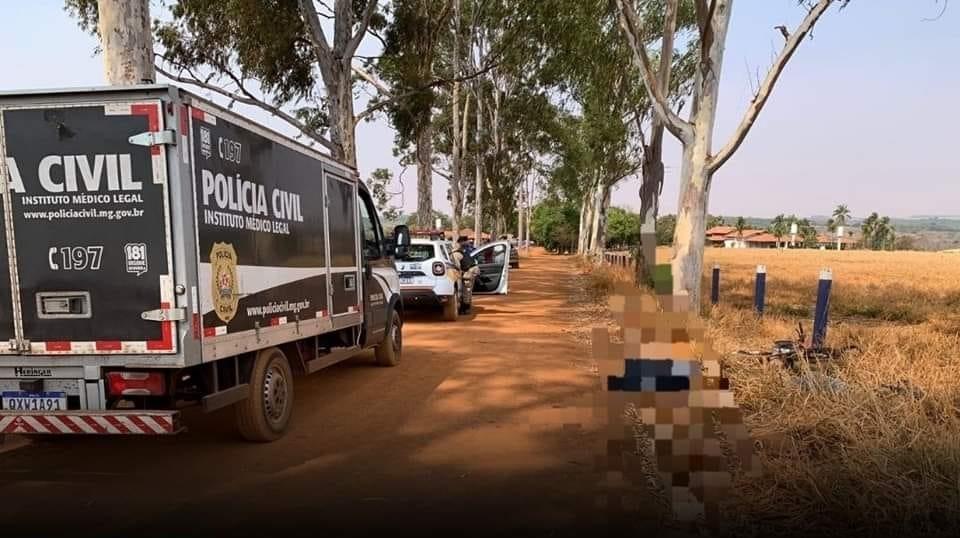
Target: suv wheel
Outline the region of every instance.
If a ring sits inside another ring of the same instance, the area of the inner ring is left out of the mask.
[[[446,321],[457,321],[460,311],[459,290],[455,289],[453,294],[443,306],[443,319]]]

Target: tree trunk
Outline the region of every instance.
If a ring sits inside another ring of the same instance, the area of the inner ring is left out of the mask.
[[[587,255],[592,243],[592,231],[593,217],[595,209],[595,203],[594,205],[595,195],[592,190],[584,193],[581,214],[581,220],[578,244],[578,254],[583,255]]]
[[[450,196],[452,209],[451,224],[454,242],[459,235],[459,230],[462,208],[462,204],[460,188],[462,178],[461,173],[461,165],[462,155],[460,151],[461,138],[460,117],[460,94],[461,82],[457,81],[453,83],[451,111],[452,115],[452,167],[450,183]],[[461,0],[453,0],[453,56],[452,60],[453,78],[457,79],[461,74],[460,39],[461,11]]]
[[[482,203],[483,181],[483,161],[484,153],[481,143],[481,135],[483,123],[483,114],[482,89],[478,84],[477,93],[477,124],[475,136],[476,145],[475,196],[474,218],[475,246],[480,246],[482,243]]]
[[[335,82],[335,91],[328,96],[329,102],[329,109],[335,113],[331,119],[332,127],[330,133],[331,142],[338,149],[333,152],[333,156],[356,168],[357,163],[353,97],[351,73],[349,65],[344,66],[340,61],[333,66]]]
[[[99,17],[98,26],[103,54],[105,73],[108,84],[115,85],[131,85],[156,82],[156,75],[154,65],[153,43],[150,25],[150,11],[149,0],[97,0]]]
[[[635,268],[637,285],[648,286],[653,286],[653,268],[656,262],[656,220],[658,215],[659,197],[663,185],[664,171],[661,153],[662,129],[659,142],[655,141],[645,150],[642,166],[642,181],[640,189],[641,208],[640,213],[640,245],[637,251],[637,256]]]
[[[709,24],[712,34],[707,56],[698,64],[696,106],[693,110],[693,139],[684,147],[681,171],[681,188],[674,242],[674,255],[671,262],[674,295],[686,295],[689,299],[689,311],[698,313],[700,306],[701,273],[703,260],[709,190],[713,172],[711,160],[712,139],[718,101],[719,75],[722,71],[724,47],[731,11],[729,1],[719,0],[715,13]]]
[[[609,201],[610,185],[605,181],[601,180],[597,184],[594,195],[594,210],[592,216],[592,220],[590,234],[590,247],[588,252],[591,256],[598,257],[602,256],[602,252],[605,247],[604,239],[606,234],[606,217],[607,205]]]
[[[654,114],[652,125],[650,143],[644,150],[642,165],[642,181],[639,191],[641,203],[640,220],[641,224],[640,237],[641,245],[637,252],[637,258],[635,266],[637,285],[653,286],[653,269],[656,263],[656,222],[659,206],[659,197],[662,191],[664,176],[664,168],[662,160],[662,148],[665,124]],[[669,95],[678,2],[667,2],[661,45],[660,61],[657,83],[662,95]]]
[[[587,216],[587,197],[585,196],[581,201],[579,216],[578,235],[577,253],[582,255],[585,232],[584,227]]]
[[[535,184],[533,180],[529,181],[528,214],[527,226],[525,236],[526,244],[526,248],[529,254],[530,248],[532,217],[534,210],[534,206]]]
[[[416,149],[417,165],[417,188],[418,198],[417,223],[420,228],[433,228],[432,181],[432,126],[428,119],[421,127],[417,135]]]
[[[597,207],[594,217],[594,225],[591,254],[596,258],[597,262],[602,261],[603,252],[606,247],[607,225],[607,213],[609,208],[611,192],[611,186],[605,182],[601,182],[598,188]]]
[[[673,289],[675,296],[686,295],[689,299],[689,310],[695,312],[699,312],[699,301],[706,226],[706,214],[708,203],[710,175],[705,160],[692,155],[695,146],[690,146],[684,153],[681,175],[681,190],[674,239],[674,253],[671,263],[672,267]]]

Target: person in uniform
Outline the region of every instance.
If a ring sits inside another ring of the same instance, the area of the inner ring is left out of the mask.
[[[461,272],[462,283],[461,288],[461,296],[460,307],[461,313],[468,313],[472,305],[472,291],[476,277],[479,273],[479,267],[475,264],[466,271]],[[465,236],[460,236],[453,245],[451,253],[452,260],[458,269],[464,266],[463,261],[465,257],[470,256],[467,251],[468,241]]]

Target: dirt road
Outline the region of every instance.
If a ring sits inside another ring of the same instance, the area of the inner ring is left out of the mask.
[[[597,506],[598,480],[594,461],[605,445],[588,420],[597,381],[584,366],[589,342],[576,342],[562,331],[569,323],[572,259],[542,255],[525,258],[521,269],[512,272],[510,296],[478,298],[473,319],[447,324],[432,314],[410,314],[405,330],[403,365],[392,369],[377,368],[368,354],[298,381],[292,427],[287,437],[269,445],[240,442],[232,428],[232,409],[209,415],[189,412],[184,418],[191,431],[175,438],[64,438],[39,441],[22,449],[0,455],[0,532],[7,536],[214,536],[364,535],[380,530],[402,535],[441,531],[472,535],[514,530],[526,535],[551,536],[612,533],[623,524]]]

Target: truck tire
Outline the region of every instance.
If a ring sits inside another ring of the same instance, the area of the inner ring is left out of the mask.
[[[458,289],[455,289],[453,294],[443,306],[443,319],[446,321],[457,321],[459,316],[460,306],[459,295],[460,293]]]
[[[383,340],[375,349],[375,356],[377,364],[381,366],[390,367],[396,366],[400,363],[402,350],[402,323],[398,314],[394,311],[390,318],[389,326]]]
[[[292,371],[285,355],[278,348],[269,348],[259,352],[254,362],[249,383],[251,388],[249,398],[235,405],[237,429],[246,440],[258,442],[269,442],[278,439],[283,435],[291,417],[294,396]]]

